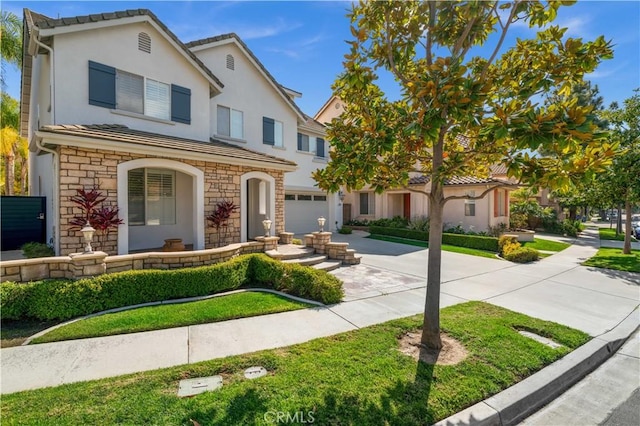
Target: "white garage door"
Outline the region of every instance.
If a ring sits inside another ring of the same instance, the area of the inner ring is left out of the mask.
[[[322,216],[326,218],[325,230],[331,229],[329,222],[329,206],[326,195],[316,195],[301,193],[285,193],[285,227],[287,232],[292,232],[296,234],[305,234],[319,230],[317,222],[318,217]]]

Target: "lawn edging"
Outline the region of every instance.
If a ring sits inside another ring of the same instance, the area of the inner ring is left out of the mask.
[[[121,312],[146,307],[194,302],[199,301],[246,292],[255,292],[268,293],[283,297],[288,299],[321,307],[327,307],[323,303],[303,298],[275,290],[263,288],[249,288],[234,290],[222,293],[178,299],[174,299],[145,303],[110,309],[76,318],[70,320],[56,325],[41,331],[27,338],[20,346],[25,346],[30,344],[32,340],[42,336],[58,328],[80,321],[107,314]]]
[[[433,426],[445,426],[455,424],[472,424],[482,426],[516,424],[537,411],[559,396],[586,376],[615,354],[634,332],[640,328],[634,310],[624,320],[611,330],[601,335],[595,337],[588,342],[569,353],[564,357],[518,383],[493,396],[434,424]]]

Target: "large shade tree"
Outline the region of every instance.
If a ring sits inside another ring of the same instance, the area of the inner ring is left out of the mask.
[[[389,188],[408,188],[410,174],[418,173],[430,176],[429,201],[430,225],[426,300],[421,344],[430,349],[441,349],[439,320],[443,210],[446,202],[457,197],[445,197],[443,187],[447,178],[463,175],[488,176],[488,166],[495,163],[505,164],[511,177],[536,184],[553,187],[570,185],[573,178],[595,171],[614,152],[599,138],[590,107],[579,106],[575,98],[563,99],[559,104],[541,105],[533,100],[555,88],[570,95],[573,83],[581,81],[584,74],[593,71],[601,60],[612,55],[610,44],[602,36],[593,41],[565,37],[565,30],[551,25],[560,7],[572,2],[484,1],[378,1],[358,3],[350,14],[353,38],[349,53],[345,55],[344,70],[334,84],[335,94],[346,102],[345,113],[330,124],[328,132],[333,148],[328,166],[313,175],[321,188],[337,193],[341,186],[357,191],[367,185],[379,192]],[[517,20],[539,29],[534,39],[519,39],[510,49],[505,46],[505,37]],[[379,74],[390,72],[400,85],[400,100],[390,101],[376,83]],[[549,154],[545,157],[531,154],[542,149]],[[471,198],[482,198],[491,188]]]

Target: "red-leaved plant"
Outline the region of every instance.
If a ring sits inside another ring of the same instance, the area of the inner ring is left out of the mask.
[[[209,226],[215,228],[217,232],[217,243],[219,247],[226,243],[228,227],[228,223],[232,213],[238,210],[240,206],[236,206],[232,201],[224,200],[225,201],[218,202],[214,211],[205,218],[209,221]]]
[[[75,215],[70,221],[72,230],[81,230],[88,222],[96,231],[96,236],[100,244],[108,238],[109,233],[120,225],[124,223],[123,220],[118,218],[119,208],[116,206],[106,206],[102,205],[107,198],[99,191],[96,186],[89,190],[81,189],[77,189],[77,194],[70,199],[83,212],[79,215]]]

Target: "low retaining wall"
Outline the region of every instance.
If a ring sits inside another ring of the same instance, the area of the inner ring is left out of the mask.
[[[257,253],[272,249],[277,245],[278,237],[263,237],[260,241],[234,244],[219,248],[194,251],[170,252],[155,252],[110,256],[103,252],[83,253],[77,253],[65,256],[17,260],[0,262],[0,282],[5,281],[25,282],[53,278],[79,279],[104,274],[131,270],[150,269],[175,269],[213,264],[226,261],[243,254]]]

